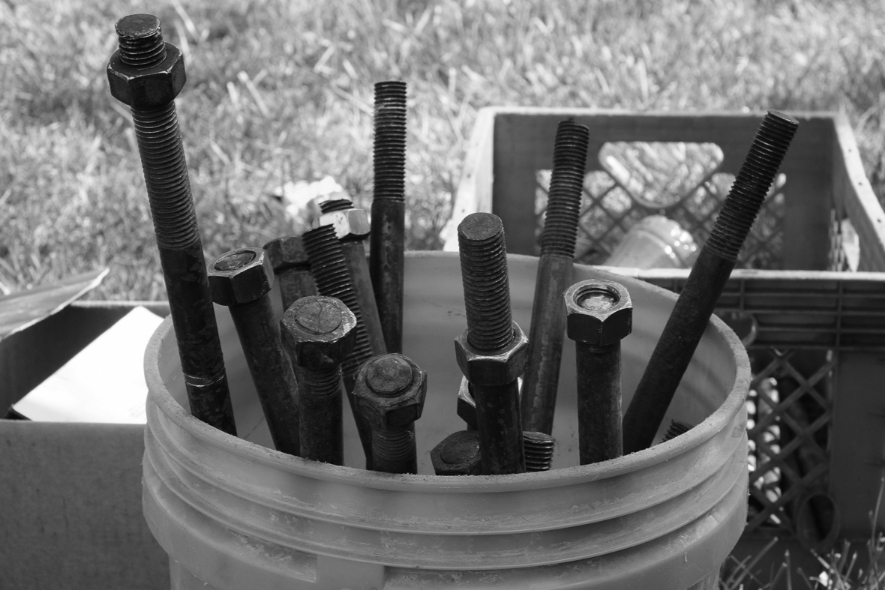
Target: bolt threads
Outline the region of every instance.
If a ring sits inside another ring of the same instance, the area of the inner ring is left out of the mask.
[[[740,170],[717,218],[707,243],[708,247],[719,256],[734,262],[742,246],[769,190],[798,127],[798,121],[782,113],[772,111],[766,114]]]
[[[373,147],[374,163],[374,191],[373,196],[374,200],[385,199],[404,202],[405,186],[406,133],[406,99],[407,87],[404,81],[387,81],[374,84],[374,143]]]
[[[505,243],[503,225],[499,217],[489,213],[475,213],[466,217],[458,227],[460,261],[468,330],[467,340],[471,347],[480,352],[495,352],[505,348],[511,344],[513,337],[512,319]]]
[[[669,441],[687,432],[692,429],[691,425],[673,420],[671,420],[671,423],[663,438],[663,442]]]
[[[353,207],[353,202],[349,199],[338,199],[322,202],[320,205],[321,212],[324,214],[336,211],[352,209]]]
[[[299,395],[304,396],[308,396],[313,399],[334,397],[333,396],[340,395],[341,371],[339,366],[325,370],[318,370],[305,367],[296,363],[295,368],[299,390]]]
[[[137,14],[125,17],[119,20],[116,25],[119,43],[120,58],[123,63],[137,69],[145,69],[158,65],[166,59],[166,48],[163,39],[159,20],[151,15]]]
[[[553,166],[543,233],[541,239],[541,253],[561,255],[573,259],[583,190],[584,173],[589,141],[589,129],[571,120],[559,122],[554,148]]]
[[[309,259],[312,272],[320,295],[337,298],[343,302],[356,317],[355,340],[353,351],[341,362],[346,375],[354,375],[361,364],[373,356],[358,300],[344,258],[341,245],[336,236],[333,225],[325,225],[303,233],[303,243]]]
[[[180,249],[199,241],[199,236],[194,206],[191,195],[186,163],[182,145],[174,101],[159,109],[148,111],[133,108],[132,113],[148,196],[158,244],[161,248]]]
[[[553,457],[555,449],[555,439],[551,436],[541,432],[523,431],[523,443],[525,458],[527,472],[534,472],[547,471],[551,469]]]
[[[387,464],[401,463],[415,456],[415,441],[414,428],[410,427],[386,430],[372,429],[372,437],[373,461],[376,469]]]

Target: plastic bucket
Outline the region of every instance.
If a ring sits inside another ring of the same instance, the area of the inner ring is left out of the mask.
[[[596,465],[578,466],[573,344],[566,342],[554,434],[558,442],[553,471],[506,476],[438,477],[432,474],[428,451],[451,432],[465,428],[455,412],[460,377],[452,341],[465,325],[458,254],[410,253],[406,258],[405,353],[430,374],[424,417],[416,424],[420,475],[391,475],[323,464],[284,455],[268,448],[269,438],[227,309],[216,307],[239,431],[246,440],[230,437],[192,418],[182,407],[185,397],[171,323],[167,320],[154,335],[144,358],[149,394],[142,506],[148,525],[170,558],[173,589],[310,589],[489,588],[715,588],[719,568],[744,529],[747,500],[747,444],[744,402],[750,379],[748,359],[737,338],[715,317],[710,323],[660,433],[672,418],[697,426],[684,435],[641,452]],[[629,288],[635,309],[633,334],[623,342],[625,408],[675,300],[672,294],[642,282],[578,266],[574,281],[595,277],[616,279]],[[515,320],[528,328],[537,258],[512,256],[509,266]],[[345,422],[345,462],[356,467],[361,451],[352,418]]]

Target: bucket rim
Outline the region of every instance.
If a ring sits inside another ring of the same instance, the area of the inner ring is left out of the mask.
[[[540,472],[502,475],[449,477],[426,474],[389,474],[353,467],[332,465],[289,455],[225,433],[197,419],[175,400],[164,385],[159,369],[160,345],[172,330],[171,316],[166,318],[151,336],[144,355],[144,370],[149,392],[147,402],[155,404],[161,414],[190,435],[209,445],[222,447],[246,460],[259,462],[275,469],[318,480],[388,490],[436,493],[444,492],[455,493],[502,492],[547,488],[559,485],[571,485],[625,475],[668,460],[701,445],[728,426],[742,409],[751,380],[749,357],[739,338],[715,313],[710,321],[714,327],[716,337],[722,338],[735,359],[735,374],[730,391],[721,405],[703,421],[684,434],[646,449],[617,458],[589,465],[579,465]],[[600,277],[649,290],[675,302],[677,295],[667,290],[634,278],[619,275],[592,266],[575,264],[576,267],[588,268]],[[405,253],[407,259],[459,257],[457,252],[426,251]],[[538,261],[538,257],[508,253],[508,260]],[[743,436],[747,425],[738,423],[732,436]]]

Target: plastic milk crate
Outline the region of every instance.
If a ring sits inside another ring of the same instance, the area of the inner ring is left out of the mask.
[[[776,565],[792,543],[823,550],[837,538],[867,539],[885,462],[885,397],[877,390],[885,380],[885,273],[885,215],[865,176],[850,125],[844,116],[828,113],[792,113],[801,123],[783,165],[741,252],[735,272],[721,296],[717,312],[730,312],[746,321],[755,337],[748,344],[754,375],[748,406],[750,493],[747,527],[734,555],[749,556],[777,536],[780,546],[768,552]],[[509,253],[538,254],[557,123],[569,117],[589,127],[590,139],[576,256],[580,263],[603,264],[630,226],[647,215],[662,214],[678,222],[702,246],[762,120],[764,113],[652,114],[573,109],[490,108],[480,110],[470,143],[451,221],[443,231],[447,251],[457,249],[457,225],[469,212],[492,211],[503,219]],[[688,270],[621,271],[678,292],[688,276]],[[878,526],[885,525],[885,511],[880,511]]]

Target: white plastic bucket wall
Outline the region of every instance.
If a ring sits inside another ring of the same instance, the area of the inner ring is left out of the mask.
[[[460,373],[455,362],[453,339],[466,326],[457,253],[410,253],[406,258],[405,353],[429,373],[429,389],[422,419],[416,424],[420,475],[389,475],[362,470],[361,453],[352,418],[345,422],[345,468],[289,457],[268,448],[269,438],[227,309],[216,307],[241,440],[211,428],[188,415],[174,336],[168,319],[156,332],[146,352],[145,367],[150,390],[144,464],[144,514],[152,531],[171,559],[173,588],[263,589],[548,588],[654,588],[658,590],[715,587],[717,570],[741,535],[746,516],[747,480],[744,400],[750,379],[748,359],[737,338],[716,318],[710,323],[661,431],[674,419],[698,426],[671,441],[613,461],[578,467],[573,343],[566,341],[555,424],[557,455],[551,472],[489,477],[434,477],[428,451],[449,433],[465,428],[455,412]],[[638,281],[578,266],[574,281],[597,277],[621,281],[630,291],[635,309],[633,334],[623,342],[625,408],[675,300],[672,294]],[[512,255],[509,268],[515,320],[528,329],[537,259]]]

